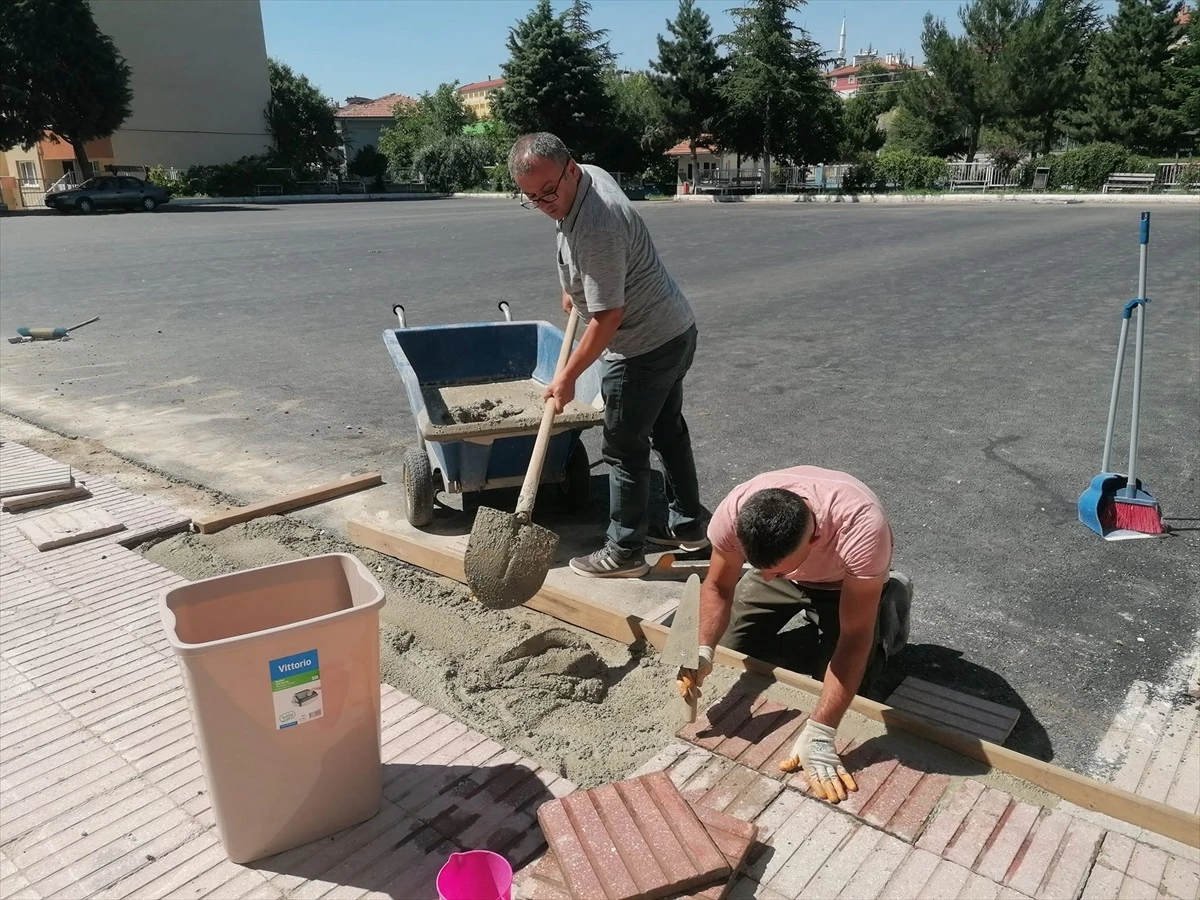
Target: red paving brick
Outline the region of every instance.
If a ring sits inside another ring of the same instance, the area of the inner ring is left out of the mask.
[[[957,833],[942,854],[944,858],[968,868],[973,868],[975,863],[989,843],[993,832],[1012,801],[1011,796],[1001,791],[988,787],[979,798]]]
[[[566,885],[575,896],[608,900],[643,897],[649,900],[709,886],[730,876],[730,865],[692,809],[665,773],[657,772],[619,783],[572,794],[540,805],[537,814],[543,832],[559,864]]]
[[[972,780],[965,780],[960,784],[917,841],[917,847],[940,855],[951,842],[984,789],[983,783]]]

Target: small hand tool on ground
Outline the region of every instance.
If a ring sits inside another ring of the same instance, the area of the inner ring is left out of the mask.
[[[66,337],[69,333],[86,325],[96,322],[100,317],[96,316],[88,320],[71,327],[28,327],[22,326],[17,328],[17,338],[9,338],[10,343],[20,342],[24,339],[37,340],[57,340]]]
[[[670,631],[662,653],[663,662],[669,666],[677,666],[681,670],[675,686],[686,708],[680,710],[687,724],[695,721],[700,690],[695,684],[694,676],[699,667],[699,610],[701,581],[698,575],[693,574],[689,577],[673,617]]]
[[[486,507],[478,508],[465,554],[464,567],[468,584],[478,599],[491,609],[505,609],[519,606],[534,596],[543,584],[558,543],[557,534],[530,522],[555,415],[555,399],[546,400],[542,419],[521,491],[513,515]],[[579,316],[572,308],[555,371],[556,376],[562,372],[572,349]]]

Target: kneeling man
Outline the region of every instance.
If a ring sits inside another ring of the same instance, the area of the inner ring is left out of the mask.
[[[795,744],[790,768],[803,767],[815,792],[835,802],[856,788],[834,749],[835,732],[855,693],[867,690],[889,659],[906,644],[912,587],[906,575],[891,571],[894,536],[878,498],[866,485],[846,473],[807,465],[762,474],[736,487],[718,506],[708,527],[713,559],[701,593],[700,624],[701,664],[694,680],[699,684],[711,669],[712,648],[717,644],[823,680],[823,688],[816,707]],[[797,618],[803,627],[785,628]],[[743,574],[745,561],[752,567]]]

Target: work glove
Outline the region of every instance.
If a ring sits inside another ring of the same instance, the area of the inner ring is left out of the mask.
[[[694,706],[701,694],[700,688],[704,680],[713,668],[713,648],[709,646],[699,646],[698,651],[699,661],[697,669],[680,668],[677,677],[677,688],[680,695]]]
[[[780,769],[789,773],[800,767],[808,778],[810,792],[820,798],[836,803],[847,798],[846,790],[857,791],[857,786],[853,778],[843,766],[834,747],[836,729],[815,721],[810,718],[792,748],[792,756],[780,762]]]

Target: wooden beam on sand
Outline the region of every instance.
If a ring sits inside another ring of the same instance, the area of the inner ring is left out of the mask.
[[[1190,846],[1200,848],[1200,817],[969,735],[952,732],[878,702],[855,695],[850,708],[860,715],[949,749],[961,755],[1026,780],[1071,803],[1154,832]],[[547,584],[525,606],[575,626],[626,644],[643,639],[661,653],[670,628],[583,598],[568,591]],[[358,521],[348,521],[348,537],[354,543],[465,584],[462,555],[435,545]],[[814,679],[719,646],[715,649],[714,663],[756,674],[817,696],[824,685]]]
[[[380,473],[366,473],[296,492],[274,500],[239,508],[226,513],[193,519],[193,530],[205,534],[214,533],[228,527],[258,518],[290,511],[367,488],[383,484]]]

